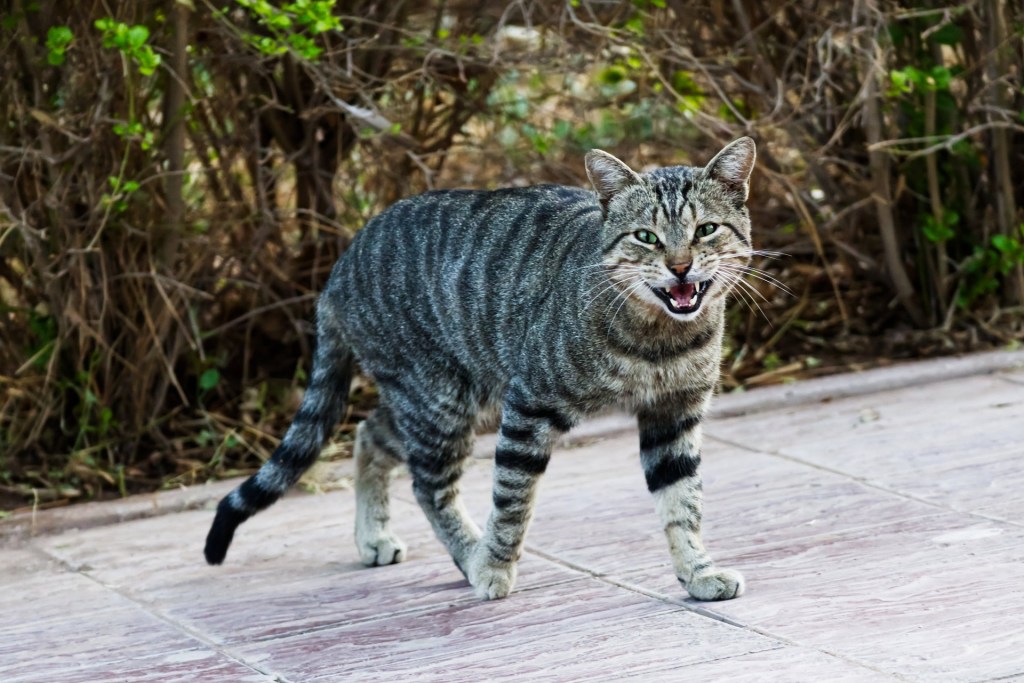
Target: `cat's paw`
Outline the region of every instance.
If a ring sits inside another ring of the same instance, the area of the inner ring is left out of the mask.
[[[361,560],[365,566],[380,566],[399,563],[406,559],[407,545],[391,533],[383,533],[373,539],[357,539],[357,544]]]
[[[684,584],[691,597],[703,601],[729,600],[739,596],[743,593],[745,586],[743,576],[737,571],[729,569],[720,569],[712,567],[700,573]]]
[[[475,592],[481,599],[490,600],[504,598],[511,592],[515,584],[517,576],[517,567],[516,563],[493,564],[488,562],[486,557],[479,558],[475,555],[470,560],[468,568],[467,577]]]

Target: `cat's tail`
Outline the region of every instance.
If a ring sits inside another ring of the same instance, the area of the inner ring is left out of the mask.
[[[283,440],[260,470],[219,502],[213,523],[207,537],[204,552],[207,563],[214,565],[222,564],[237,527],[251,516],[274,503],[316,461],[324,442],[331,434],[345,410],[353,371],[353,355],[349,349],[338,346],[331,347],[331,343],[337,344],[338,340],[321,336],[314,362],[310,381],[300,407]]]

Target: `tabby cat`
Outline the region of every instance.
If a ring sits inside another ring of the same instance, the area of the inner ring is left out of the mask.
[[[699,472],[702,421],[718,379],[725,304],[752,252],[746,198],[756,150],[751,138],[740,138],[722,149],[705,168],[676,166],[638,174],[612,155],[595,149],[586,155],[586,171],[597,192],[549,185],[492,191],[438,190],[400,201],[369,222],[335,266],[317,307],[318,345],[308,388],[294,421],[269,462],[220,502],[204,551],[208,563],[221,564],[238,525],[277,500],[313,462],[344,412],[355,360],[378,384],[381,404],[357,429],[355,447],[357,513],[355,535],[362,562],[372,566],[404,561],[407,547],[389,528],[388,474],[401,462],[408,466],[415,496],[442,543],[480,598],[502,598],[512,591],[538,484],[557,439],[585,416],[611,404],[620,404],[638,415],[641,464],[666,535],[676,575],[692,597],[702,600],[730,599],[742,593],[745,582],[737,571],[715,567],[701,540],[702,488]],[[493,478],[493,508],[483,532],[469,517],[458,489],[478,413],[500,405],[501,415]]]

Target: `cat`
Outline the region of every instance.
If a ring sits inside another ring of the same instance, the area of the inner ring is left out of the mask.
[[[371,566],[403,562],[407,548],[389,527],[388,475],[400,462],[408,466],[416,498],[453,561],[482,599],[504,598],[513,588],[540,475],[546,470],[554,442],[583,417],[615,403],[637,414],[641,464],[667,539],[676,576],[694,599],[733,599],[745,590],[740,572],[715,567],[702,542],[701,423],[718,380],[726,301],[752,254],[750,219],[746,203],[756,153],[752,139],[743,137],[723,148],[705,167],[667,166],[640,175],[606,151],[592,150],[584,157],[587,174],[596,191],[550,185],[488,191],[441,190],[401,200],[368,222],[336,264],[317,304],[317,348],[306,394],[283,441],[263,467],[220,502],[204,548],[208,563],[221,564],[238,525],[279,498],[312,463],[344,412],[355,361],[378,383],[380,405],[357,429],[355,438],[356,540],[362,562]],[[492,511],[483,531],[469,517],[458,489],[464,463],[471,450],[475,419],[482,410],[502,408],[494,462]]]

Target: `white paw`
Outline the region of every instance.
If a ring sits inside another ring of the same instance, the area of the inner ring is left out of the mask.
[[[743,576],[737,571],[729,569],[720,569],[712,567],[692,578],[689,582],[684,584],[691,597],[703,601],[729,600],[739,596],[743,593],[745,586]]]
[[[381,566],[405,561],[407,545],[391,533],[384,533],[371,540],[358,540],[357,545],[362,562],[367,566]]]
[[[475,553],[471,559],[467,577],[478,597],[487,600],[504,598],[511,592],[515,584],[517,576],[517,566],[514,562],[507,564],[492,564],[487,562],[487,552],[483,552],[484,557],[480,557]]]

